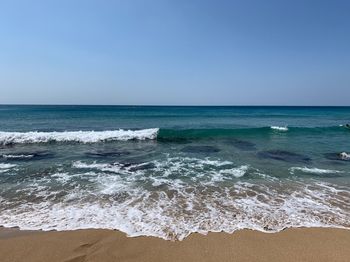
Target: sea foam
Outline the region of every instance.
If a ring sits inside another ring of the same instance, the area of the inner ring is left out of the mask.
[[[290,169],[290,173],[293,174],[296,172],[294,171],[300,171],[305,173],[318,174],[329,174],[342,173],[342,171],[326,169],[313,168],[303,167],[293,167],[291,168]]]
[[[7,169],[12,168],[16,166],[17,165],[13,164],[0,163],[0,169]]]
[[[8,172],[11,168],[15,167],[17,165],[14,164],[0,163],[0,173],[4,173]]]
[[[345,152],[341,152],[343,153],[340,153],[340,158],[343,160],[350,160],[350,154]]]
[[[24,155],[26,154],[4,154],[3,153],[2,158],[9,159],[29,159],[34,157],[34,155],[32,154]]]
[[[271,179],[252,166],[244,165],[239,166],[230,161],[210,158],[197,158],[165,155],[162,159],[153,160],[149,162],[124,164],[116,162],[112,163],[76,161],[72,162],[72,170],[66,172],[62,170],[28,181],[23,185],[15,185],[4,188],[3,199],[0,199],[0,225],[8,227],[18,226],[22,229],[65,230],[92,228],[119,229],[131,236],[153,236],[171,240],[181,240],[192,233],[225,232],[230,233],[244,228],[272,232],[276,232],[288,227],[350,227],[349,218],[349,201],[350,193],[348,187],[315,181],[305,185],[305,181],[293,179],[286,181],[275,178]],[[15,190],[18,194],[19,198],[5,197]],[[149,168],[132,171],[135,167],[145,166]],[[254,178],[257,171],[259,176]],[[248,179],[241,179],[244,175]]]
[[[142,187],[136,182],[140,177],[136,175],[124,178],[114,174],[88,172],[79,174],[80,179],[85,179],[97,187],[80,187],[67,193],[61,201],[54,201],[55,194],[50,195],[50,180],[42,181],[39,189],[37,180],[23,190],[31,197],[41,198],[45,196],[45,201],[16,203],[15,208],[9,208],[1,210],[0,217],[0,224],[7,227],[18,226],[22,229],[43,230],[67,230],[93,228],[116,229],[121,230],[131,236],[154,236],[169,240],[182,240],[190,234],[195,232],[205,234],[209,232],[225,232],[230,233],[244,228],[262,231],[275,232],[282,230],[287,227],[349,227],[349,205],[347,200],[350,195],[348,189],[340,189],[331,184],[323,183],[318,183],[307,185],[300,183],[288,185],[277,183],[263,185],[246,182],[237,182],[228,187],[201,184],[197,185],[164,176],[161,183],[154,186],[167,188],[171,190],[152,190]],[[52,174],[52,179],[61,183],[67,188],[75,177],[64,173]],[[13,200],[4,200],[1,202],[4,207],[8,204],[13,207]]]
[[[25,144],[36,143],[59,142],[72,142],[89,143],[93,143],[107,141],[118,141],[137,140],[156,139],[159,129],[154,127],[153,129],[131,130],[125,130],[97,131],[76,131],[54,132],[0,132],[0,144],[6,145],[7,144]]]

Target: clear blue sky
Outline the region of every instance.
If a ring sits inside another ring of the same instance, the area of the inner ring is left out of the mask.
[[[8,0],[0,2],[0,103],[79,104],[116,104],[239,105],[350,105],[350,1],[328,0],[255,0],[234,1],[214,0],[155,0],[91,1],[87,0],[27,1]]]

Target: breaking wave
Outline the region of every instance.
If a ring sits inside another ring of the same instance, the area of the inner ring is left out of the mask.
[[[5,173],[14,167],[18,166],[14,164],[0,163],[0,173]]]
[[[343,152],[339,154],[340,158],[343,160],[350,160],[350,154],[345,152]]]
[[[137,140],[156,139],[159,129],[154,127],[154,129],[132,130],[126,130],[98,131],[76,131],[54,132],[0,132],[0,144],[6,145],[9,144],[26,144],[37,143],[60,142],[72,142],[89,143],[93,143],[107,141],[118,141]]]
[[[12,168],[16,166],[17,165],[13,164],[0,163],[0,169],[7,169]]]
[[[0,224],[7,227],[18,226],[22,229],[63,230],[70,230],[92,228],[117,229],[126,233],[130,236],[154,236],[169,240],[182,240],[192,233],[225,232],[230,233],[242,229],[251,229],[269,232],[276,232],[288,227],[349,227],[350,206],[348,201],[350,194],[348,187],[317,181],[311,181],[306,184],[301,180],[282,180],[265,174],[251,166],[244,165],[238,166],[232,162],[218,159],[185,157],[173,157],[167,156],[163,159],[131,164],[75,161],[71,163],[73,170],[66,172],[55,172],[33,180],[28,180],[20,187],[6,187],[2,195],[6,196],[16,188],[16,198],[0,198]]]
[[[271,129],[279,131],[288,131],[288,127],[273,126],[271,126]]]
[[[293,127],[271,126],[269,127],[241,128],[227,129],[218,128],[210,129],[162,129],[156,128],[136,130],[126,130],[88,131],[41,132],[34,131],[28,132],[10,132],[0,131],[0,145],[17,144],[24,144],[56,142],[69,142],[90,143],[114,141],[141,140],[152,140],[156,139],[161,142],[183,142],[187,140],[196,140],[212,138],[228,138],[237,136],[241,137],[245,135],[254,135],[256,134],[269,136],[277,131],[284,132],[289,131],[285,134],[295,135],[296,134],[302,135],[319,134],[323,135],[340,132],[348,132],[340,126],[320,127],[309,128],[303,127]]]
[[[3,153],[2,158],[7,159],[15,159],[13,160],[20,159],[29,159],[34,157],[36,155],[30,154],[4,154]]]
[[[342,171],[326,169],[313,168],[303,167],[293,167],[291,168],[290,169],[290,173],[293,174],[296,172],[294,171],[300,171],[305,173],[316,174],[330,174],[343,173]]]

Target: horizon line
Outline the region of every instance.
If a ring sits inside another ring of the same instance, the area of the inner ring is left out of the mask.
[[[57,104],[55,103],[51,104],[39,103],[0,103],[0,106],[104,106],[135,107],[350,107],[350,105],[273,105],[275,104],[267,105],[227,105],[195,105],[187,104],[189,105],[167,104],[74,104],[66,103],[68,104],[62,103]]]

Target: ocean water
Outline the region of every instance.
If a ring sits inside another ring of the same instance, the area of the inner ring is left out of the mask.
[[[350,122],[350,107],[153,107],[131,106],[4,106],[0,107],[0,225],[8,227],[18,226],[23,229],[68,230],[87,228],[104,228],[121,230],[131,236],[153,236],[180,241],[193,232],[233,232],[242,228],[271,232],[276,232],[289,227],[331,227],[350,228],[350,130],[344,126]]]

